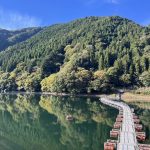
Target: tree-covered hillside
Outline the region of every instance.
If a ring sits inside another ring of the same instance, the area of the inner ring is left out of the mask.
[[[10,46],[11,46],[24,41],[26,40],[37,33],[41,30],[43,29],[41,28],[27,28],[25,29],[13,31],[10,31],[2,29],[0,29],[0,51],[1,51],[9,47]]]
[[[66,24],[59,24],[39,29],[41,31],[30,37],[22,42],[16,43],[0,52],[0,62],[1,70],[0,89],[3,90],[5,89],[9,91],[12,90],[35,91],[55,92],[76,93],[94,93],[109,92],[115,88],[121,87],[146,86],[150,86],[150,32],[150,27],[143,27],[127,19],[115,16],[113,17],[88,17],[83,19],[79,19]]]

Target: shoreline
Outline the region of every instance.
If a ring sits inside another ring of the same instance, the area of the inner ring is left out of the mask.
[[[103,97],[107,97],[113,99],[118,99],[115,96],[115,94],[75,94],[63,93],[59,93],[43,92],[22,92],[14,91],[12,92],[0,93],[1,95],[10,94],[8,95],[19,94],[30,95],[34,94],[41,95],[59,96],[63,96],[78,97],[94,97],[98,98]],[[126,102],[150,102],[150,95],[137,94],[127,91],[129,92],[124,92],[122,95],[122,100]]]
[[[58,93],[44,92],[24,92],[14,91],[12,92],[0,93],[1,94],[5,95],[6,94],[10,94],[8,95],[15,94],[21,94],[32,95],[30,94],[44,95],[59,96],[64,96],[79,97],[81,96],[86,97],[99,97],[97,98],[104,96],[108,96],[105,94],[76,94],[62,93]]]

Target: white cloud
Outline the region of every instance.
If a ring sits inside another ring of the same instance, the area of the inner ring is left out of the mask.
[[[41,22],[40,20],[34,17],[27,15],[23,15],[19,13],[11,11],[5,10],[1,8],[0,9],[0,28],[2,28],[12,30],[24,28],[28,27],[32,27],[39,26]]]

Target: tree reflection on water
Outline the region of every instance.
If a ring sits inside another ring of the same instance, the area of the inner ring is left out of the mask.
[[[10,95],[4,94],[0,96],[0,147],[4,150],[54,150],[102,150],[104,141],[106,141],[109,137],[109,132],[112,127],[114,121],[118,111],[114,109],[101,104],[97,98],[75,97],[63,97],[38,95],[8,94]],[[73,116],[73,121],[67,121],[65,116],[69,114]]]

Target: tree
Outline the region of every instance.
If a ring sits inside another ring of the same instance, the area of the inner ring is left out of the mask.
[[[126,87],[131,85],[131,78],[130,74],[123,74],[120,78],[121,85]]]
[[[150,72],[148,71],[143,72],[140,76],[140,78],[139,78],[142,84],[143,85],[147,87],[150,86]]]
[[[119,75],[118,71],[119,73],[118,68],[112,67],[111,67],[107,70],[106,75],[106,79],[108,83],[114,85],[118,86],[119,84]]]
[[[149,68],[149,59],[146,57],[142,57],[141,61],[142,71],[143,72],[148,70]]]
[[[54,82],[56,77],[56,74],[52,74],[48,77],[44,78],[41,82],[41,90],[44,92],[52,92],[53,91],[52,88]]]
[[[55,63],[55,57],[57,57],[53,54],[51,54],[51,55],[44,59],[41,66],[41,73],[42,77],[46,77],[55,72],[56,72],[57,68],[58,69]]]
[[[102,70],[94,72],[93,79],[90,83],[90,90],[96,92],[102,92],[103,88],[102,90],[102,87],[104,84],[106,73],[104,70]]]
[[[99,70],[103,70],[104,68],[104,56],[102,54],[99,59]]]

